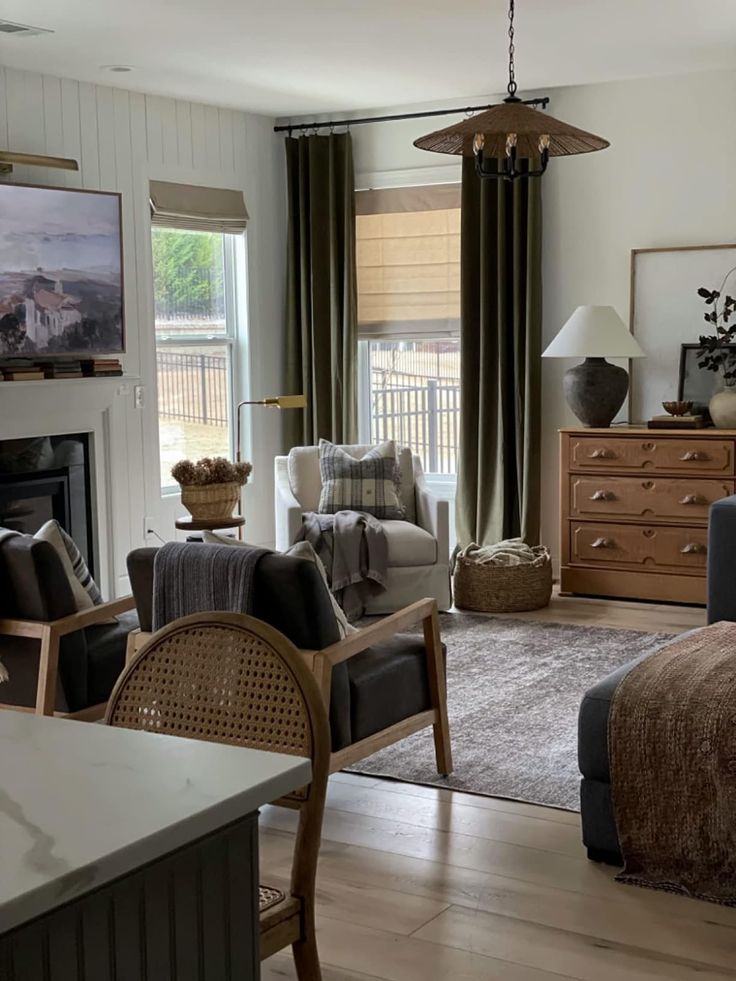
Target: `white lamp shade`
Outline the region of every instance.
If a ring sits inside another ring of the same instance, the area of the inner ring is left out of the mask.
[[[542,357],[559,358],[606,358],[610,357],[623,358],[640,358],[647,356],[612,306],[579,306],[543,353]]]

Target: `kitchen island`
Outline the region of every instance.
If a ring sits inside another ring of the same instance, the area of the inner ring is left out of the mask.
[[[0,710],[0,981],[227,981],[259,978],[257,808],[310,782],[311,762],[302,758],[93,724]]]

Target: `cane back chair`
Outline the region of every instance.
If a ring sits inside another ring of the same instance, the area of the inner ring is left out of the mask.
[[[311,785],[277,803],[300,810],[289,894],[268,886],[260,886],[260,955],[262,961],[287,945],[292,946],[299,981],[321,981],[314,918],[316,872],[330,758],[329,729],[324,703],[314,678],[293,644],[273,627],[246,615],[226,613],[201,613],[177,620],[155,633],[126,668],[111,695],[105,720],[108,725],[192,738],[310,758],[312,763]]]

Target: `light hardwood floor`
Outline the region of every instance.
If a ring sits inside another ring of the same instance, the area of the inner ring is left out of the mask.
[[[588,862],[580,842],[579,815],[532,805],[340,773],[331,777],[318,880],[318,936],[325,981],[548,981],[570,978],[580,981],[671,981],[736,978],[736,910],[614,883],[612,869]],[[537,620],[679,632],[704,623],[702,609],[560,597],[556,595],[550,608],[528,616]],[[279,808],[267,808],[261,817],[263,880],[287,885],[295,815]],[[263,981],[296,978],[289,953],[281,953],[263,965]]]

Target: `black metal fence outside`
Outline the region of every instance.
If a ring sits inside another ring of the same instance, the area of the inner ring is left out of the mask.
[[[157,354],[158,398],[159,413],[161,417],[206,425],[223,426],[228,425],[228,375],[227,360],[226,356],[171,352],[158,349]]]
[[[371,437],[375,442],[391,439],[408,446],[421,456],[426,470],[432,473],[455,473],[460,407],[459,379],[423,377],[416,374],[373,368],[371,372]],[[204,425],[227,426],[229,421],[227,356],[218,355],[174,352],[158,349],[157,359],[159,415],[165,418]]]

